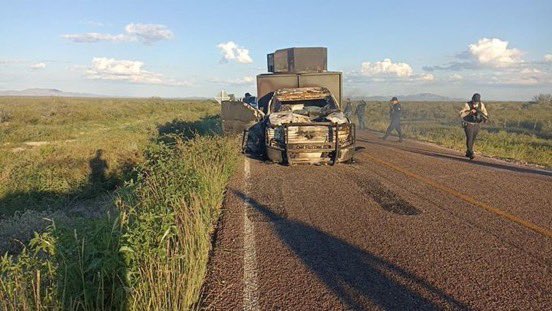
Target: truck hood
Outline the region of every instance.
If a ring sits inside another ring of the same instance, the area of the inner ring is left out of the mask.
[[[281,112],[277,112],[271,113],[268,117],[269,121],[269,125],[274,126],[279,126],[284,124],[299,123],[306,123],[329,122],[339,124],[344,124],[350,122],[341,111],[332,111],[325,115],[315,114],[310,114],[306,115],[302,113],[298,113],[290,111],[283,111]]]

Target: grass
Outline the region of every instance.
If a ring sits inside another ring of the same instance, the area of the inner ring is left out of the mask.
[[[194,122],[204,116],[216,114],[219,108],[214,103],[153,99],[79,99],[57,98],[0,98],[0,110],[5,117],[0,125],[0,187],[0,216],[9,216],[27,209],[40,210],[50,210],[63,207],[76,198],[95,196],[99,191],[98,187],[90,187],[90,162],[94,157],[97,150],[103,150],[103,158],[106,162],[105,174],[106,178],[100,188],[112,189],[121,183],[125,175],[134,164],[143,160],[142,152],[152,136],[158,134],[158,127],[175,119]]]
[[[225,186],[234,168],[238,153],[238,145],[234,139],[220,136],[220,121],[212,114],[219,109],[212,103],[150,100],[94,100],[64,99],[60,107],[59,99],[19,99],[0,105],[4,120],[2,126],[11,130],[2,133],[10,140],[3,144],[2,163],[9,166],[9,174],[4,175],[0,199],[5,227],[16,232],[19,227],[43,217],[42,223],[50,224],[44,229],[37,229],[28,243],[21,237],[20,249],[5,254],[0,260],[0,310],[111,310],[132,309],[183,310],[192,308],[199,298],[201,285],[205,276],[212,231],[218,219]],[[28,122],[42,110],[54,110],[56,117],[40,122]],[[22,144],[29,141],[59,141],[64,139],[76,139],[75,144],[55,143],[29,147]],[[50,104],[63,110],[68,104],[67,115],[59,114]],[[99,215],[81,212],[82,206],[96,211]],[[25,126],[38,135],[26,136]],[[105,152],[99,157],[94,154],[99,148]],[[26,169],[31,163],[39,172]],[[100,175],[94,176],[95,167],[100,167]],[[14,153],[12,148],[25,148]],[[126,167],[129,157],[134,161]],[[54,157],[48,148],[54,148]]]
[[[155,155],[154,159],[147,164],[147,168],[143,173],[144,179],[137,182],[131,189],[130,195],[123,196],[121,205],[122,211],[122,223],[127,228],[124,238],[130,247],[125,250],[129,264],[129,283],[133,291],[129,301],[130,309],[187,310],[198,300],[206,269],[211,242],[210,237],[220,213],[220,209],[226,184],[233,171],[237,152],[236,144],[220,138],[197,138],[188,142],[176,141],[176,149],[167,148],[162,145],[149,154]]]
[[[513,102],[490,102],[486,104],[492,121],[483,126],[475,145],[476,151],[489,156],[525,163],[535,164],[548,168],[552,168],[552,106],[548,104],[536,104]],[[443,146],[465,152],[465,139],[458,112],[462,107],[464,103],[414,102],[406,102],[402,104],[403,111],[401,124],[406,137],[436,143]],[[369,128],[382,132],[386,130],[388,123],[388,102],[369,102],[367,112],[367,124]]]

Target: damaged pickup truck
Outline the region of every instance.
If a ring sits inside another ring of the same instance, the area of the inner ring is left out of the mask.
[[[270,74],[257,75],[257,94],[259,99],[258,108],[239,101],[230,101],[222,102],[222,114],[223,128],[226,133],[235,133],[243,130],[243,143],[244,151],[254,156],[267,159],[273,162],[292,165],[297,164],[333,164],[345,162],[352,162],[355,150],[355,125],[341,112],[341,72],[326,72],[326,48],[294,48],[277,51],[268,55],[268,66]]]

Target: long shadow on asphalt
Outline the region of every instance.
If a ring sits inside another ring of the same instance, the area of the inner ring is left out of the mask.
[[[519,173],[534,174],[546,176],[552,176],[552,171],[547,171],[543,170],[520,167],[509,165],[500,164],[496,163],[484,162],[477,160],[469,160],[464,157],[460,156],[456,156],[451,154],[440,153],[412,147],[402,147],[394,146],[381,142],[376,142],[368,140],[362,139],[357,139],[357,141],[364,143],[383,146],[397,149],[408,152],[432,157],[445,159],[457,161],[471,164],[481,166],[498,169],[510,171]]]
[[[358,310],[365,310],[367,301],[386,310],[427,310],[454,309],[469,309],[466,305],[420,278],[389,262],[331,235],[304,223],[284,218],[249,197],[249,202],[254,209],[274,224],[277,233],[281,239],[303,262],[312,271],[337,295],[346,307]],[[421,290],[425,295],[396,281],[400,280]],[[231,190],[245,202],[246,197],[242,192]]]

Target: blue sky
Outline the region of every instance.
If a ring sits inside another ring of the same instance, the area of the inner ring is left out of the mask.
[[[266,54],[280,48],[295,46],[327,46],[329,55],[329,69],[344,71],[344,93],[351,95],[390,95],[429,92],[467,99],[473,92],[482,92],[483,98],[525,100],[540,92],[552,93],[552,1],[265,1],[52,1],[0,0],[0,90],[34,88],[55,88],[67,91],[123,96],[161,96],[165,97],[212,96],[221,88],[238,94],[255,89],[254,76],[266,70]]]

